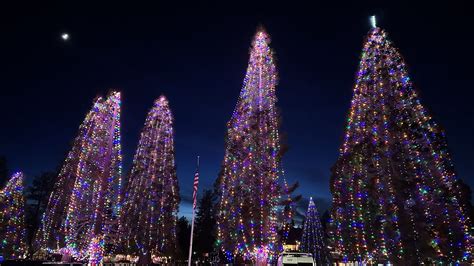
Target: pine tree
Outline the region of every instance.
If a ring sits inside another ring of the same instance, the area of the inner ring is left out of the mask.
[[[27,252],[26,241],[25,210],[24,212],[25,205],[23,180],[24,178],[22,172],[18,172],[13,174],[5,186],[0,192],[0,253],[7,259],[16,259],[25,257]]]
[[[35,233],[38,229],[40,225],[41,221],[41,216],[45,211],[48,203],[48,199],[54,185],[54,182],[58,174],[57,172],[44,172],[34,178],[30,186],[28,186],[26,196],[27,207],[26,208],[26,214],[27,220],[26,220],[28,232],[28,245],[31,249],[34,239]],[[35,250],[31,250],[31,254],[35,254]]]
[[[205,190],[199,202],[196,214],[195,227],[195,233],[194,240],[195,246],[194,250],[201,256],[206,253],[210,254],[213,250],[216,239],[215,234],[216,217],[214,208],[216,196],[212,190]]]
[[[125,200],[120,225],[120,234],[122,235],[123,251],[129,254],[170,255],[176,252],[176,228],[179,199],[179,190],[175,164],[174,141],[172,124],[173,120],[167,99],[162,95],[154,104],[147,117],[133,162],[132,168],[125,196]]]
[[[407,265],[419,264],[424,261],[467,262],[472,259],[472,241],[471,222],[466,210],[466,200],[461,191],[448,150],[444,132],[428,113],[426,109],[421,103],[418,95],[409,77],[405,63],[399,52],[388,38],[386,32],[375,26],[369,33],[365,42],[353,92],[353,97],[349,113],[344,142],[340,150],[340,155],[334,167],[331,182],[331,189],[333,196],[331,228],[330,232],[334,251],[345,260],[372,261],[389,261]]]
[[[49,199],[47,208],[42,220],[42,225],[36,238],[42,248],[51,251],[66,247],[76,259],[86,259],[89,255],[89,246],[93,239],[104,239],[106,250],[110,248],[116,224],[116,217],[120,211],[120,205],[115,203],[120,202],[121,176],[120,115],[120,92],[111,92],[106,99],[100,97],[96,99],[91,110],[87,115],[60,172]]]
[[[9,176],[8,175],[9,170],[8,172],[7,160],[5,156],[0,156],[0,187],[3,187],[7,181]]]
[[[191,227],[189,222],[186,218],[186,217],[183,216],[178,219],[177,224],[177,237],[178,253],[177,257],[181,260],[184,261],[188,259],[190,241]]]
[[[303,228],[301,244],[301,251],[311,253],[317,265],[328,265],[328,259],[324,237],[324,232],[320,218],[319,213],[314,202],[312,198],[310,198],[308,209],[306,213],[305,220]]]
[[[250,53],[249,63],[238,103],[228,124],[225,156],[219,181],[218,226],[217,244],[228,260],[236,262],[253,260],[254,262],[273,261],[277,252],[282,251],[277,235],[279,223],[285,223],[286,218],[281,220],[282,209],[280,203],[286,197],[284,186],[280,184],[280,164],[281,156],[279,130],[279,121],[275,104],[276,100],[275,90],[277,83],[277,74],[272,51],[268,45],[270,41],[268,34],[264,30],[260,30],[256,33]]]

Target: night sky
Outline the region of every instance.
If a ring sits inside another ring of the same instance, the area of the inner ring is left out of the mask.
[[[394,1],[387,7],[341,4],[336,7],[327,7],[313,0],[311,5],[295,1],[287,1],[281,5],[273,3],[257,4],[238,1],[228,7],[221,1],[204,4],[180,2],[175,6],[157,4],[135,5],[135,1],[87,4],[83,1],[54,3],[45,1],[34,1],[17,6],[3,6],[0,49],[0,154],[7,157],[10,170],[23,170],[29,180],[43,171],[53,170],[61,164],[94,97],[115,89],[122,91],[122,133],[125,173],[129,169],[145,117],[155,98],[163,94],[168,97],[175,120],[176,159],[182,198],[181,214],[189,216],[196,156],[201,155],[201,188],[211,188],[223,161],[226,125],[236,104],[246,70],[251,40],[258,26],[263,25],[271,36],[280,79],[277,89],[278,105],[282,113],[282,133],[290,149],[282,160],[289,182],[299,181],[301,187],[296,191],[306,198],[314,196],[320,209],[326,209],[330,201],[329,183],[330,169],[337,157],[352,93],[352,87],[365,35],[370,28],[368,17],[375,14],[381,27],[385,28],[405,58],[412,78],[421,95],[422,102],[446,130],[449,144],[459,176],[472,187],[474,183],[474,115],[473,106],[474,58],[472,50],[474,46],[473,21],[467,4],[457,3],[450,6],[438,6],[432,2],[405,5]],[[63,32],[69,32],[70,38],[66,43],[60,39]]]

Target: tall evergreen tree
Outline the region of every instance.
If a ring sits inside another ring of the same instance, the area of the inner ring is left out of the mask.
[[[26,212],[28,233],[28,246],[31,247],[34,239],[34,233],[37,231],[41,221],[41,215],[45,212],[47,205],[49,196],[51,192],[54,185],[54,182],[58,174],[57,172],[44,172],[34,178],[31,185],[27,189],[26,198],[27,196],[27,208]],[[31,250],[31,254],[35,252],[35,250]]]
[[[0,190],[0,253],[7,259],[14,259],[23,258],[26,254],[27,251],[26,244],[25,208],[24,189],[23,183],[24,179],[22,172],[18,172],[13,174],[3,189]]]
[[[92,108],[79,128],[79,132],[63,165],[48,201],[47,209],[43,216],[41,226],[36,238],[39,246],[48,251],[65,248],[77,259],[83,260],[88,259],[90,252],[98,253],[89,249],[93,239],[105,239],[104,249],[110,249],[116,225],[116,217],[120,211],[120,205],[116,204],[120,201],[122,159],[120,141],[120,92],[111,92],[106,99],[100,97],[96,99]]]
[[[371,261],[391,261],[397,264],[412,265],[430,261],[461,262],[470,262],[472,258],[472,242],[471,221],[466,211],[467,202],[462,193],[447,146],[444,132],[421,103],[418,95],[408,74],[404,60],[387,36],[386,32],[375,26],[369,33],[363,47],[362,55],[353,91],[353,97],[349,113],[344,142],[340,150],[340,155],[333,169],[331,184],[333,199],[331,229],[332,244],[336,253],[346,260]]]
[[[178,253],[177,257],[183,261],[187,259],[189,250],[190,241],[191,227],[189,222],[186,218],[186,217],[183,216],[178,219],[177,224],[177,235]]]
[[[8,179],[8,171],[7,160],[5,156],[0,156],[0,187],[3,187],[7,181]]]
[[[155,102],[153,107],[148,114],[135,155],[131,172],[125,195],[125,201],[120,222],[120,229],[121,241],[124,250],[127,254],[168,255],[174,254],[176,249],[176,226],[179,201],[179,190],[175,164],[174,141],[174,134],[172,126],[172,116],[168,101],[165,97],[161,96]]]
[[[196,214],[195,227],[195,231],[194,250],[201,256],[206,253],[209,254],[214,251],[214,246],[216,239],[216,218],[215,216],[216,212],[214,208],[216,197],[215,193],[211,190],[205,190],[198,204],[198,208]]]
[[[317,265],[324,265],[328,264],[328,258],[326,246],[324,238],[324,233],[318,210],[317,209],[312,198],[310,198],[307,212],[306,213],[303,229],[301,241],[301,245],[300,249],[304,252],[311,253]]]
[[[286,200],[285,186],[280,181],[281,172],[280,167],[281,155],[279,129],[279,121],[275,104],[276,100],[275,90],[277,83],[277,73],[272,51],[269,46],[270,38],[264,30],[259,30],[253,40],[248,67],[240,97],[230,120],[227,125],[226,148],[222,172],[219,178],[218,228],[217,244],[228,260],[236,262],[243,261],[252,261],[256,264],[274,260],[276,255],[282,248],[277,235],[278,227],[287,222],[288,216],[281,220],[284,208],[280,207],[281,201]]]

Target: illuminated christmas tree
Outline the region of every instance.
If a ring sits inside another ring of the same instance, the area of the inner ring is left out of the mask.
[[[26,238],[25,215],[24,209],[25,205],[25,201],[23,193],[24,188],[23,185],[23,174],[20,172],[16,172],[10,179],[2,190],[0,190],[0,252],[4,257],[6,259],[14,259],[23,258],[27,250],[26,247]]]
[[[317,265],[328,265],[328,260],[324,238],[324,230],[323,230],[319,214],[315,204],[314,203],[311,197],[309,203],[304,223],[301,244],[300,248],[302,252],[311,253]]]
[[[116,219],[120,212],[121,171],[120,120],[120,92],[111,92],[106,99],[98,97],[80,128],[78,134],[60,172],[49,200],[47,208],[42,220],[42,225],[37,236],[37,240],[42,248],[48,250],[58,250],[65,247],[69,249],[72,255],[78,259],[87,259],[89,246],[93,239],[104,239],[106,249],[112,246],[106,242],[111,242],[118,225]]]
[[[133,162],[133,164],[126,191],[122,215],[120,221],[120,229],[122,248],[126,254],[143,255],[170,255],[176,251],[176,228],[179,198],[179,190],[176,172],[175,161],[173,129],[172,125],[173,120],[167,99],[162,95],[154,104],[147,117]]]
[[[471,222],[466,212],[466,199],[462,196],[457,178],[442,129],[433,119],[422,104],[410,78],[404,61],[399,52],[388,38],[386,32],[374,25],[365,42],[353,92],[344,142],[340,150],[340,155],[333,169],[331,184],[333,199],[331,227],[331,240],[335,253],[340,255],[343,259],[353,261],[391,261],[397,264],[412,265],[419,264],[424,261],[466,262],[472,260],[472,245]]]
[[[260,30],[256,33],[250,53],[250,59],[239,100],[232,116],[227,125],[228,129],[226,140],[226,148],[222,171],[219,178],[218,229],[217,244],[228,261],[251,261],[255,263],[274,260],[277,252],[282,251],[277,234],[279,223],[286,223],[287,216],[282,219],[284,208],[281,207],[281,201],[286,199],[285,188],[280,181],[280,164],[281,154],[279,132],[279,119],[277,114],[275,88],[277,84],[277,73],[272,51],[268,45],[270,41],[268,34],[264,30]]]

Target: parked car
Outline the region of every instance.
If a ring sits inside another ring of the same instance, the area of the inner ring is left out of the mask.
[[[315,264],[313,259],[312,254],[308,253],[288,252],[284,252],[279,256],[278,261],[278,266],[296,266],[294,265],[303,266],[314,266],[317,264]]]

